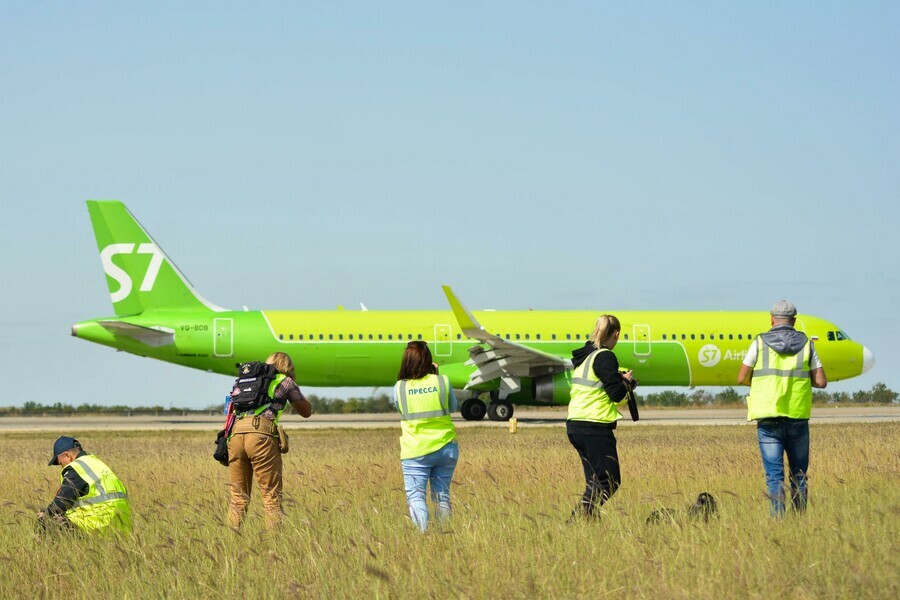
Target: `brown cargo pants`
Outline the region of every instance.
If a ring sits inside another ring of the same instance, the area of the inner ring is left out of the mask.
[[[228,517],[229,523],[236,528],[240,526],[249,504],[253,477],[255,472],[265,512],[265,526],[272,530],[282,522],[282,458],[277,437],[276,424],[264,417],[247,416],[234,421],[232,437],[228,443],[229,463],[228,468],[231,491],[231,499]]]

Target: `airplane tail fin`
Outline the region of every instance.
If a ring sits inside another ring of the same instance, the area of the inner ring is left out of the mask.
[[[225,310],[210,303],[200,296],[187,279],[121,202],[109,200],[88,200],[87,204],[113,306],[117,316],[135,315],[149,309],[184,309],[218,311]]]

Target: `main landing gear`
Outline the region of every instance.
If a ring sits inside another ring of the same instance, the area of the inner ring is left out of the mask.
[[[460,411],[464,419],[477,421],[483,419],[486,413],[491,421],[507,421],[513,416],[514,410],[513,405],[506,400],[500,400],[498,392],[490,392],[491,402],[487,405],[477,397],[471,398],[463,402]]]

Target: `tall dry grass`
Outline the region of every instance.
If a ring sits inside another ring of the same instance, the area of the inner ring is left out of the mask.
[[[295,430],[285,468],[286,516],[283,528],[273,535],[264,531],[260,501],[256,491],[244,530],[236,533],[223,523],[227,502],[226,471],[211,459],[213,434],[188,432],[71,432],[112,467],[128,485],[135,514],[135,535],[122,539],[40,539],[32,533],[34,512],[46,505],[58,485],[59,468],[45,467],[54,436],[11,434],[0,437],[6,472],[0,481],[0,597],[226,597],[582,598],[699,598],[788,596],[795,598],[889,598],[898,597],[897,540],[900,505],[900,423],[812,426],[811,507],[805,516],[770,519],[762,470],[752,426],[621,428],[617,433],[624,485],[607,506],[599,523],[566,524],[583,485],[579,461],[560,428],[522,427],[515,436],[496,429],[460,429],[461,458],[452,489],[455,514],[450,523],[421,536],[407,519],[395,430]],[[706,524],[689,520],[648,526],[645,521],[652,510],[665,507],[683,512],[701,490],[714,493],[720,502],[720,517]]]

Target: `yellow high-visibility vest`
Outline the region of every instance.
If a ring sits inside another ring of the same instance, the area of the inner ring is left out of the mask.
[[[593,371],[593,362],[601,352],[610,352],[608,348],[600,348],[589,355],[587,359],[574,370],[571,384],[570,401],[568,407],[568,420],[574,420],[604,423],[612,423],[623,417],[616,407],[627,403],[627,397],[618,403],[613,402],[603,387],[602,383]]]
[[[107,465],[93,455],[86,454],[77,458],[69,464],[75,471],[89,486],[87,494],[83,496],[65,513],[68,520],[80,529],[87,532],[114,530],[123,533],[129,533],[132,529],[131,511],[126,487]]]
[[[447,376],[432,374],[416,380],[399,380],[394,387],[395,395],[401,415],[401,459],[417,458],[439,450],[448,443],[456,439],[456,432],[450,416],[449,399],[450,384]]]
[[[776,417],[786,417],[796,419],[809,419],[811,414],[812,388],[810,377],[811,352],[809,339],[796,355],[785,355],[779,354],[766,344],[761,335],[756,338],[758,353],[752,376],[750,393],[747,399],[748,421]]]
[[[269,385],[267,389],[267,394],[271,401],[275,400],[275,393],[279,385],[286,379],[286,375],[278,373]],[[284,405],[281,410],[277,411],[275,420],[273,421],[277,427],[280,417],[286,408],[289,401],[286,397],[284,400]],[[254,415],[261,415],[266,409],[270,408],[272,402],[269,402],[261,406],[254,411]]]

